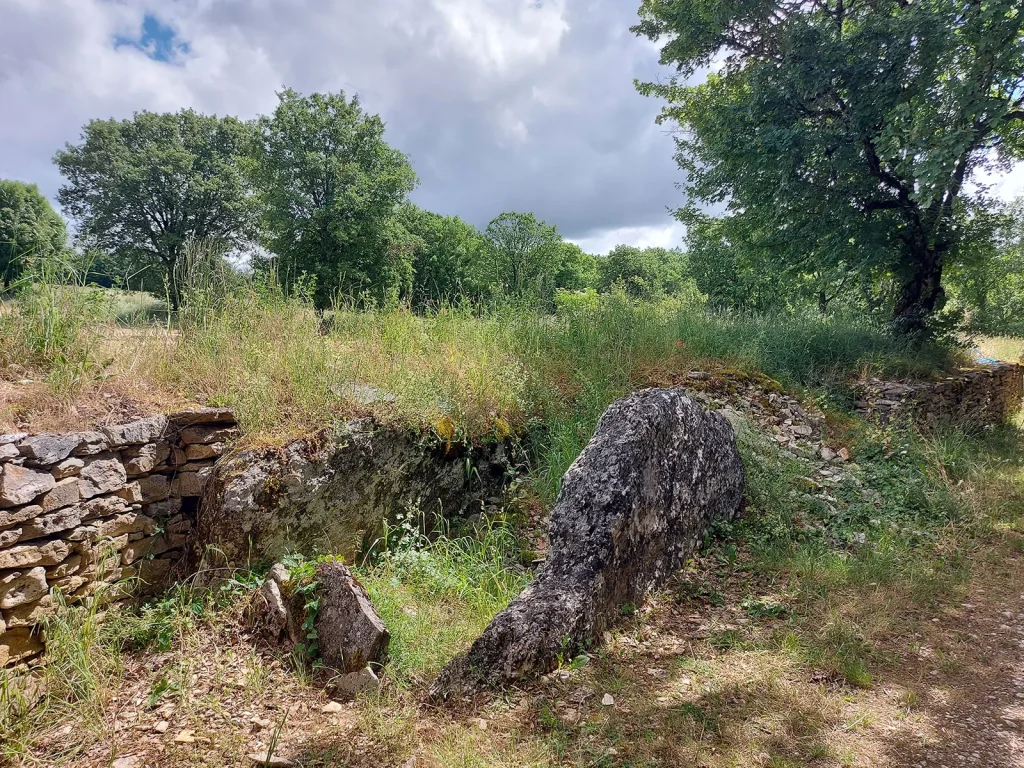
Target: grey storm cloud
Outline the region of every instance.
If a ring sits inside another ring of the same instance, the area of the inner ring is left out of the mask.
[[[655,46],[630,34],[639,0],[86,0],[0,0],[0,176],[35,181],[52,197],[61,181],[50,159],[90,118],[127,117],[136,109],[173,110],[185,107],[247,118],[274,108],[275,91],[286,85],[302,92],[346,90],[386,120],[388,141],[409,155],[422,182],[413,199],[425,208],[462,217],[480,226],[503,210],[528,210],[557,225],[564,235],[603,251],[617,240],[678,245],[679,229],[667,211],[682,204],[671,136],[653,122],[661,105],[636,93],[632,81],[663,76]]]

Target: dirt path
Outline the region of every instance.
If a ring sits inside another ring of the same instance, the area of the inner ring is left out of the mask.
[[[928,654],[934,662],[922,681],[929,686],[920,707],[924,734],[916,741],[905,738],[895,745],[893,764],[929,768],[1024,768],[1024,557],[1015,557],[1002,564],[1006,567],[993,582],[974,586],[968,600],[942,618],[941,625],[945,630],[945,642]]]

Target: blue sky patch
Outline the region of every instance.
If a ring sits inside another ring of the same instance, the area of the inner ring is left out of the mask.
[[[145,14],[138,36],[115,36],[114,41],[114,47],[119,48],[125,46],[133,47],[143,52],[151,59],[162,62],[169,62],[175,59],[179,54],[186,54],[190,51],[188,42],[179,39],[176,30],[152,14]]]

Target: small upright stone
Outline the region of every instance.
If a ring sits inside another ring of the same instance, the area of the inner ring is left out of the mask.
[[[358,672],[369,664],[383,662],[390,639],[389,633],[373,607],[365,590],[341,562],[327,562],[317,567],[319,607],[315,623],[319,638],[318,642],[323,661],[327,666],[344,673]]]
[[[74,477],[59,481],[52,489],[42,496],[40,504],[44,512],[48,513],[67,506],[74,504],[80,500],[80,491],[79,480]]]

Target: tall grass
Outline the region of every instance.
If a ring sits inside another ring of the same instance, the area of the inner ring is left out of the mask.
[[[101,368],[103,364],[99,351],[100,339],[96,332],[97,325],[109,314],[109,301],[106,292],[85,284],[86,270],[80,269],[63,257],[56,256],[31,262],[25,274],[16,285],[16,300],[7,307],[0,307],[0,375],[24,377],[37,375],[45,377],[54,392],[61,397],[70,396],[84,380]]]

